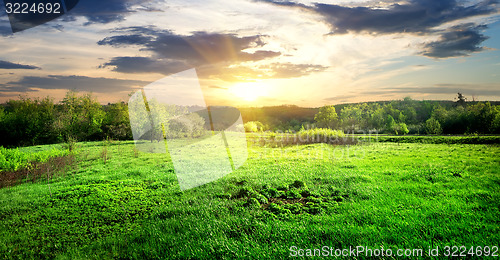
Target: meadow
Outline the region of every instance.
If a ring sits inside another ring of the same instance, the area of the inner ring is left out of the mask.
[[[342,249],[359,246],[389,249],[422,249],[425,257],[429,248],[439,248],[439,259],[445,256],[444,246],[465,246],[467,256],[484,255],[486,245],[492,256],[500,241],[500,146],[496,144],[472,144],[448,142],[396,142],[384,139],[380,142],[360,142],[355,145],[335,145],[320,143],[287,146],[263,145],[249,138],[249,158],[242,167],[218,180],[189,190],[180,191],[172,162],[167,154],[151,154],[138,151],[131,141],[80,142],[72,153],[75,158],[53,179],[19,183],[0,190],[0,259],[157,259],[278,259],[287,258],[299,249],[313,249],[325,246]],[[66,153],[62,145],[45,145],[19,148],[19,153],[34,154],[57,150]]]

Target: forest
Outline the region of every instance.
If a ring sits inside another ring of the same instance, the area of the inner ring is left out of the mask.
[[[401,100],[359,103],[355,104],[343,104],[318,108],[304,108],[293,105],[253,108],[240,108],[247,132],[271,131],[276,132],[297,132],[303,129],[311,129],[317,127],[335,129],[354,134],[370,131],[383,134],[398,135],[412,134],[425,135],[500,134],[500,102],[468,102],[462,94],[458,93],[458,97],[453,101],[419,101],[408,98]],[[93,94],[81,94],[70,90],[61,102],[56,103],[52,98],[31,98],[22,96],[18,99],[12,99],[0,106],[0,145],[7,147],[60,143],[70,140],[79,141],[98,141],[107,139],[120,140],[133,140],[129,119],[128,104],[124,102],[102,105]],[[203,119],[198,119],[199,124],[204,124]]]

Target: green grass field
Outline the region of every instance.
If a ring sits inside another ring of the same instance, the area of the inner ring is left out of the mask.
[[[171,160],[164,154],[149,154],[135,151],[133,142],[79,142],[76,154],[76,163],[60,177],[0,189],[0,257],[6,259],[54,258],[61,259],[137,259],[160,258],[185,259],[228,259],[243,258],[276,259],[287,258],[292,254],[291,247],[306,249],[329,247],[342,249],[359,246],[390,249],[396,254],[396,249],[422,249],[426,257],[429,248],[439,247],[440,258],[444,257],[444,246],[467,246],[467,254],[472,245],[493,248],[500,245],[500,145],[396,143],[366,143],[350,146],[315,144],[275,148],[250,145],[248,159],[242,167],[217,181],[181,192]],[[21,148],[23,152],[31,153],[61,147],[57,145]]]

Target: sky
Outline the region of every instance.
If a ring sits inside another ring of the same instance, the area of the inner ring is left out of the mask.
[[[0,7],[0,102],[16,99],[21,95],[29,97],[52,97],[56,101],[61,100],[67,91],[92,92],[102,104],[128,100],[130,95],[151,83],[194,68],[207,104],[256,107],[288,104],[309,107],[346,103],[402,99],[408,97],[418,100],[453,100],[460,91],[470,100],[500,100],[500,4],[493,0],[416,0],[342,1],[218,0],[191,1],[171,0],[80,0],[73,9],[57,19],[13,34],[4,6]]]

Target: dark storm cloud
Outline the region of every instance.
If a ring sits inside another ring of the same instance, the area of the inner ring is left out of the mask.
[[[31,65],[26,65],[15,63],[14,63],[7,61],[0,60],[0,69],[40,69],[39,67]]]
[[[312,6],[307,6],[300,4],[286,1],[284,2],[272,0],[259,0],[281,6],[294,7],[313,12],[321,15],[326,23],[331,27],[331,33],[338,34],[343,34],[348,32],[391,33],[425,33],[430,31],[435,27],[443,24],[447,22],[454,21],[474,16],[490,14],[497,12],[497,0],[485,0],[470,6],[465,6],[460,4],[455,0],[411,0],[404,4],[393,4],[387,9],[364,7],[346,7],[346,6],[317,3]]]
[[[7,83],[5,89],[11,89],[29,91],[34,88],[45,89],[67,89],[79,91],[86,91],[100,93],[114,93],[124,91],[130,91],[139,87],[149,84],[149,82],[134,80],[126,80],[111,78],[98,78],[82,76],[72,76],[50,75],[46,77],[27,76],[22,78],[18,81]]]
[[[480,31],[486,29],[486,26],[476,26],[469,24],[466,25],[456,26],[451,28],[446,32],[442,34],[441,38],[437,41],[425,44],[424,50],[421,54],[429,57],[438,58],[444,58],[462,56],[467,56],[471,53],[481,51],[485,48],[478,46],[484,41],[488,39],[488,37],[481,34]]]

